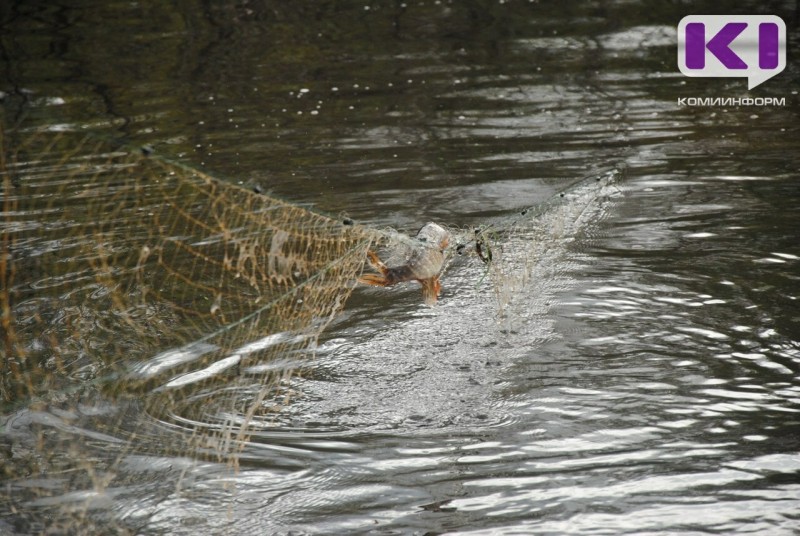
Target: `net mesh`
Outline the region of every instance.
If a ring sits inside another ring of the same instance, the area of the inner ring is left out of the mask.
[[[2,490],[0,520],[13,519],[20,531],[34,533],[68,527],[70,532],[120,530],[115,521],[89,515],[92,500],[125,481],[125,468],[138,456],[177,456],[236,464],[251,431],[270,425],[272,415],[291,398],[291,375],[310,358],[321,333],[344,305],[364,270],[369,250],[400,264],[428,245],[400,233],[361,226],[346,219],[329,217],[212,177],[196,169],[75,133],[38,133],[14,145],[0,139],[3,200],[0,221],[0,307],[2,326],[0,373]],[[502,304],[525,281],[526,274],[554,241],[569,240],[614,185],[616,172],[580,183],[542,205],[476,229],[452,230],[445,258],[476,257],[485,263]],[[52,506],[49,516],[20,514],[31,507],[46,510]],[[75,508],[64,508],[70,494],[75,494]],[[60,475],[42,484],[42,475]]]

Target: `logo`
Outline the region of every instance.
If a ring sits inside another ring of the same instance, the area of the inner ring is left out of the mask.
[[[752,89],[783,71],[786,65],[786,25],[780,17],[771,15],[691,15],[683,18],[678,25],[678,67],[684,75],[692,77],[748,77],[748,89]]]

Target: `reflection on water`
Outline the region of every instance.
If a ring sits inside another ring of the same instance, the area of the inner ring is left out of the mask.
[[[758,90],[787,100],[785,108],[681,107],[678,97],[747,95],[742,79],[685,79],[675,67],[673,28],[689,9],[679,4],[612,2],[554,5],[474,1],[465,3],[331,4],[293,3],[291,9],[248,2],[219,8],[185,1],[169,7],[126,2],[58,8],[26,2],[2,6],[2,92],[4,122],[57,130],[83,128],[142,144],[211,173],[380,228],[390,225],[412,233],[428,220],[468,229],[543,201],[572,180],[624,163],[627,168],[620,195],[550,249],[536,250],[530,243],[498,240],[511,260],[520,253],[526,277],[493,279],[482,264],[455,260],[445,276],[439,306],[420,306],[418,288],[358,289],[316,345],[315,359],[264,403],[234,468],[214,457],[215,445],[187,452],[179,406],[145,419],[147,393],[113,400],[89,389],[53,394],[54,399],[15,400],[3,409],[0,448],[5,494],[0,505],[0,532],[223,533],[642,533],[688,532],[790,534],[797,526],[800,435],[799,220],[797,71],[794,65]],[[144,378],[210,351],[210,346],[183,347],[178,340],[169,352],[124,364]],[[190,387],[182,404],[198,406],[211,427],[243,419],[242,413],[204,415],[202,387]],[[71,382],[96,378],[95,362],[74,351]],[[57,274],[23,274],[42,286],[82,277],[62,266]],[[251,377],[297,365],[288,357],[253,369]],[[40,246],[67,255],[77,244],[53,239]],[[279,342],[268,335],[238,349],[253,350]],[[75,197],[53,209],[80,211],[86,201]],[[76,326],[102,340],[102,324]],[[241,388],[242,408],[258,395]],[[111,333],[109,347],[130,345]]]

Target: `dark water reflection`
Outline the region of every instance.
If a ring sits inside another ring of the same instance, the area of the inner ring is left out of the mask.
[[[48,511],[75,512],[82,526],[133,533],[413,533],[596,534],[689,532],[791,534],[800,522],[800,339],[798,215],[800,152],[797,63],[751,94],[787,98],[784,108],[678,106],[678,97],[748,96],[743,79],[687,79],[675,67],[674,27],[686,13],[763,11],[762,5],[605,2],[570,3],[464,2],[240,4],[119,2],[81,2],[69,7],[27,1],[2,6],[2,86],[5,122],[59,129],[84,128],[136,144],[152,144],[157,151],[231,180],[250,183],[291,200],[378,226],[393,226],[411,232],[429,219],[466,227],[541,201],[576,177],[625,164],[624,194],[565,245],[538,259],[530,281],[498,299],[477,265],[455,265],[446,278],[440,307],[420,307],[417,289],[359,290],[321,342],[316,362],[292,382],[293,401],[263,424],[242,452],[239,469],[183,456],[179,448],[157,446],[170,432],[167,423],[153,423],[141,450],[125,456],[105,490],[95,492],[87,477],[48,475],[15,486],[53,492],[0,510],[0,532],[27,533],[46,525]],[[116,451],[115,443],[130,440],[103,433],[107,423],[138,409],[87,405],[85,415],[67,416],[34,407],[5,415],[4,435],[19,438],[34,423]],[[797,37],[791,2],[769,5],[789,26],[791,52]]]

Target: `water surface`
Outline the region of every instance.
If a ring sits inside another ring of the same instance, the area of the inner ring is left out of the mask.
[[[175,443],[181,421],[159,414],[134,429],[118,424],[140,419],[147,392],[120,400],[15,400],[3,408],[2,461],[8,469],[0,514],[0,533],[113,531],[120,534],[377,533],[543,534],[704,533],[793,534],[800,522],[800,340],[798,214],[800,154],[796,64],[750,93],[743,79],[687,79],[677,72],[673,29],[685,14],[710,12],[711,6],[654,2],[524,3],[520,2],[298,3],[282,7],[255,2],[221,7],[187,0],[168,7],[144,2],[81,2],[68,8],[26,1],[2,7],[2,94],[5,125],[91,132],[136,146],[147,144],[166,157],[322,212],[412,233],[429,220],[467,229],[540,203],[578,178],[624,167],[620,190],[545,249],[522,233],[497,239],[516,274],[494,280],[475,259],[456,259],[448,269],[439,305],[424,307],[414,283],[391,289],[358,288],[318,342],[314,359],[288,382],[245,444],[235,466],[211,456],[194,455]],[[687,107],[678,98],[754,96],[786,97],[785,107]],[[787,21],[790,51],[797,39],[792,2],[770,6]],[[75,452],[48,450],[50,444],[90,450],[96,462],[69,467]],[[39,473],[43,460],[64,458],[63,473]],[[734,4],[727,11],[760,12],[761,6]],[[22,273],[35,285],[46,277]]]

